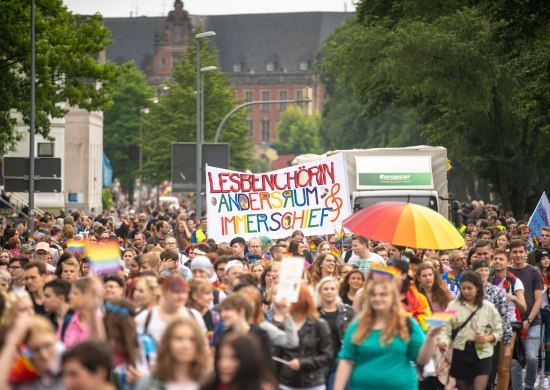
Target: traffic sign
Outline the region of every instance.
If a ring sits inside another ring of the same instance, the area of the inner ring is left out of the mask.
[[[61,179],[55,179],[48,178],[44,179],[35,179],[34,184],[35,188],[35,192],[61,192]],[[4,187],[6,192],[29,192],[29,180],[21,178],[5,178]]]
[[[4,157],[3,162],[3,176],[6,178],[28,178],[29,174],[29,158],[23,157]],[[35,176],[45,178],[61,178],[61,158],[41,157],[39,158],[35,158]]]
[[[196,143],[172,143],[172,187],[174,191],[185,192],[196,192]],[[212,166],[229,169],[229,143],[212,143],[210,144],[203,144],[202,152],[203,166],[203,176],[205,171],[205,164]],[[205,191],[205,180],[202,181],[203,186],[202,191]]]

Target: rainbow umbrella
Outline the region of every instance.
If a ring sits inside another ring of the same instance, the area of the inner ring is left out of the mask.
[[[440,214],[426,207],[410,203],[394,202],[381,202],[355,213],[344,221],[343,226],[353,232],[371,239],[396,245],[414,248],[443,250],[460,248],[465,245],[464,239],[453,225]]]

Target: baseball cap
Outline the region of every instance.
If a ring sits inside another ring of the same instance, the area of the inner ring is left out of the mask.
[[[33,251],[33,248],[30,246],[26,244],[22,244],[20,248],[20,252],[21,254],[30,253]]]
[[[398,269],[403,274],[408,274],[409,270],[409,264],[407,261],[400,259],[394,259],[390,265]]]
[[[191,271],[197,270],[201,270],[207,272],[209,275],[212,271],[212,264],[209,258],[205,256],[197,256],[193,258],[193,259],[190,266]]]
[[[474,270],[474,271],[480,268],[490,268],[490,267],[487,261],[483,259],[479,259],[481,260],[475,260],[472,264],[472,270]]]
[[[550,253],[547,250],[543,249],[537,249],[535,253],[535,256],[536,262],[540,262],[541,261],[543,257],[550,257]],[[22,248],[21,246],[21,250],[22,252]]]
[[[226,274],[228,272],[230,268],[235,267],[240,267],[244,269],[244,266],[242,262],[238,260],[231,260],[226,264],[225,269]]]
[[[49,244],[45,242],[38,242],[36,246],[35,251],[43,250],[44,251],[49,252],[50,248]]]

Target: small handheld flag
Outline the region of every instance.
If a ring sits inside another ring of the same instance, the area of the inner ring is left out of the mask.
[[[83,240],[76,240],[70,239],[72,240],[67,241],[67,251],[77,253],[83,254],[88,246],[88,242]]]
[[[331,249],[331,254],[338,260],[341,256],[340,251],[338,249],[334,248]]]
[[[449,311],[439,312],[434,313],[429,317],[427,318],[426,323],[431,326],[440,326],[444,325],[449,321],[456,315],[457,311],[455,310],[447,310]]]
[[[308,246],[308,247],[310,251],[310,252],[314,252],[316,248],[316,246],[314,242],[312,241],[311,241]]]
[[[397,275],[398,275],[400,271],[395,267],[386,267],[381,265],[375,264],[373,264],[370,270],[370,273],[375,275],[388,277],[393,278]]]
[[[92,271],[98,274],[106,274],[115,273],[122,270],[120,249],[116,241],[110,241],[110,242],[91,245],[87,251],[87,255],[90,261]]]

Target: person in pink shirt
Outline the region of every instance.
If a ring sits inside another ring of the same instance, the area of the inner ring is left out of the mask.
[[[98,288],[94,279],[90,278],[82,278],[77,280],[73,283],[69,297],[69,304],[74,313],[66,327],[60,327],[58,331],[58,339],[62,341],[65,345],[68,348],[92,338],[98,338],[105,332],[102,321],[102,315],[98,308],[97,297],[102,295],[99,294],[101,287]]]

